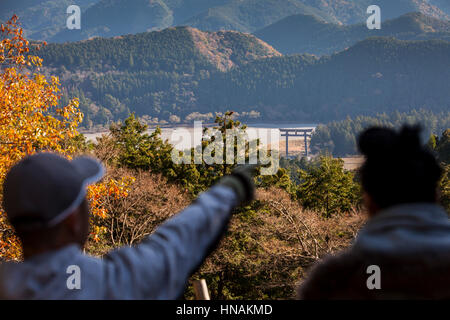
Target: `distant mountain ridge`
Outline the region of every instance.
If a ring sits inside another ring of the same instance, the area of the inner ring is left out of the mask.
[[[449,20],[450,8],[447,0],[318,0],[80,0],[76,2],[82,8],[82,30],[67,30],[65,24],[67,16],[66,9],[74,1],[64,0],[1,0],[0,5],[0,20],[5,21],[14,13],[19,15],[29,36],[33,39],[54,42],[77,41],[97,37],[110,37],[162,29],[172,26],[188,25],[206,31],[231,30],[246,32],[254,32],[294,14],[313,15],[322,20],[340,25],[360,23],[367,19],[366,8],[372,4],[378,4],[382,9],[382,20],[388,20],[409,12],[417,11],[439,19]]]
[[[277,21],[282,18],[292,14],[299,13],[318,16],[328,21],[338,22],[339,20],[318,9],[308,5],[299,0],[248,0],[240,1],[238,0],[229,1],[224,5],[211,8],[200,14],[189,19],[182,23],[204,30],[214,30],[229,29],[245,32],[252,32],[260,28]]]
[[[430,0],[359,0],[355,1],[337,0],[307,0],[310,2],[320,3],[320,5],[335,12],[336,16],[342,17],[339,19],[346,24],[353,24],[362,22],[367,19],[367,15],[366,11],[368,6],[373,5],[378,5],[381,9],[382,17],[383,21],[395,18],[410,12],[419,12],[438,19],[449,19],[449,12],[445,12],[437,3],[430,3]],[[349,6],[353,8],[353,13],[344,7]]]
[[[346,26],[329,23],[312,16],[298,15],[290,16],[276,23],[262,29],[254,33],[255,36],[270,44],[275,48],[284,54],[307,53],[321,55],[340,51],[360,41],[373,36],[381,36],[394,37],[401,40],[426,40],[435,39],[450,40],[450,21],[444,21],[423,14],[418,12],[413,13],[409,13],[397,18],[383,22],[381,30],[369,30],[365,24],[361,24]]]

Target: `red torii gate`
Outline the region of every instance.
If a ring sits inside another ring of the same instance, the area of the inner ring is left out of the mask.
[[[311,128],[305,129],[298,129],[294,128],[292,129],[286,128],[282,128],[284,129],[279,129],[282,137],[286,137],[286,157],[288,157],[288,145],[289,137],[293,137],[298,136],[304,137],[305,151],[305,156],[307,157],[309,152],[308,151],[308,137],[311,137],[312,133],[315,130]]]

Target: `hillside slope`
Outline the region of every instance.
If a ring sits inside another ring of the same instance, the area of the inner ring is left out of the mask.
[[[104,72],[114,70],[132,71],[136,69],[141,71],[145,70],[186,71],[192,66],[203,68],[213,68],[224,71],[256,59],[282,55],[266,43],[252,35],[233,31],[206,32],[190,27],[173,27],[164,30],[110,38],[96,38],[79,42],[60,44],[50,44],[39,51],[39,55],[43,57],[48,67],[60,66],[73,71],[94,70]]]
[[[429,4],[430,3],[435,6],[439,8],[448,15],[450,15],[450,2],[446,0],[429,0]]]
[[[241,66],[248,62],[258,59],[279,56],[282,55],[268,44],[257,38],[251,35],[233,31],[204,32],[194,28],[187,28],[191,35],[196,49],[212,64],[218,69],[222,71],[226,71],[236,66]]]

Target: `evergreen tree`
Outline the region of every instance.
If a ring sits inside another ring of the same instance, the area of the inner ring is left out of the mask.
[[[334,214],[342,212],[347,212],[359,204],[359,185],[355,182],[353,173],[346,171],[343,166],[344,162],[340,159],[334,159],[327,155],[320,156],[316,165],[309,168],[309,170],[300,170],[300,178],[302,182],[299,187],[298,193],[301,204],[305,207],[322,213],[324,217],[329,218]]]

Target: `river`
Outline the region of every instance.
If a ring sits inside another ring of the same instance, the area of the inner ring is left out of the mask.
[[[247,125],[247,132],[257,136],[263,145],[276,143],[285,138],[280,136],[280,131],[277,129],[315,129],[317,125],[315,124],[287,123],[253,123]],[[163,140],[167,139],[170,143],[174,144],[176,148],[182,150],[194,146],[199,145],[201,140],[200,135],[195,133],[201,132],[201,128],[197,132],[193,126],[179,125],[180,126],[164,127],[160,128],[162,132],[161,136]],[[106,130],[105,132],[89,133],[84,134],[88,140],[95,141],[97,137],[108,133]],[[291,141],[302,139],[302,137],[290,137],[289,140]],[[152,128],[147,131],[150,135],[156,128]],[[210,127],[214,125],[204,125]]]

